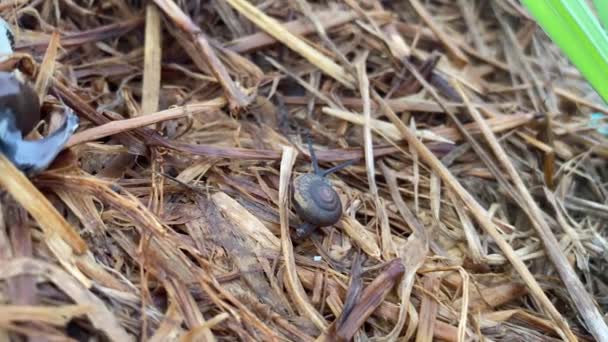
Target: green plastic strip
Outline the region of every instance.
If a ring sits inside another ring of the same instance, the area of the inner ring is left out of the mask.
[[[594,4],[599,16],[600,20],[604,27],[605,31],[608,31],[608,1],[604,0],[594,0]]]
[[[608,103],[608,37],[589,7],[583,1],[575,0],[521,0],[525,5],[548,35],[562,50],[604,100]],[[606,2],[606,0],[599,0],[599,2]]]

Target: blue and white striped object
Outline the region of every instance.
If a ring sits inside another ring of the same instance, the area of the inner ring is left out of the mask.
[[[592,113],[590,117],[589,126],[594,129],[595,129],[601,134],[607,137],[608,137],[608,116],[602,113]]]
[[[14,41],[14,36],[10,26],[4,19],[0,18],[0,58],[4,57],[13,53]]]

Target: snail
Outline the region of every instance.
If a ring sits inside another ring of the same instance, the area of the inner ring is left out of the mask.
[[[314,173],[303,174],[295,179],[292,186],[292,199],[295,211],[302,223],[296,227],[294,237],[297,239],[301,239],[311,234],[316,228],[330,226],[338,222],[343,214],[342,204],[339,195],[325,177],[348,166],[353,164],[356,160],[349,161],[326,170],[321,170],[310,139],[308,139],[308,146],[312,162]]]
[[[78,127],[78,117],[71,112],[67,112],[65,120],[61,127],[42,139],[36,140],[23,140],[24,136],[31,132],[41,119],[41,107],[37,93],[24,79],[22,74],[17,70],[10,72],[0,72],[0,153],[4,154],[18,169],[31,176],[47,168],[61,151],[69,138]],[[7,23],[0,18],[0,57],[12,54],[14,39]]]

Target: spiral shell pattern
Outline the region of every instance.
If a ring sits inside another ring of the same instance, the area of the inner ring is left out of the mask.
[[[340,218],[342,214],[342,204],[338,195],[329,182],[322,177],[314,174],[305,174],[294,179],[294,185],[293,198],[295,211],[302,220],[320,227],[329,226],[337,222]]]

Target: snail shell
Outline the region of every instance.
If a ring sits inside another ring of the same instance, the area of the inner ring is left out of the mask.
[[[337,193],[326,179],[315,174],[304,174],[295,179],[293,185],[294,189],[293,194],[294,208],[299,217],[304,221],[319,227],[329,226],[337,222],[342,215],[342,203]]]

